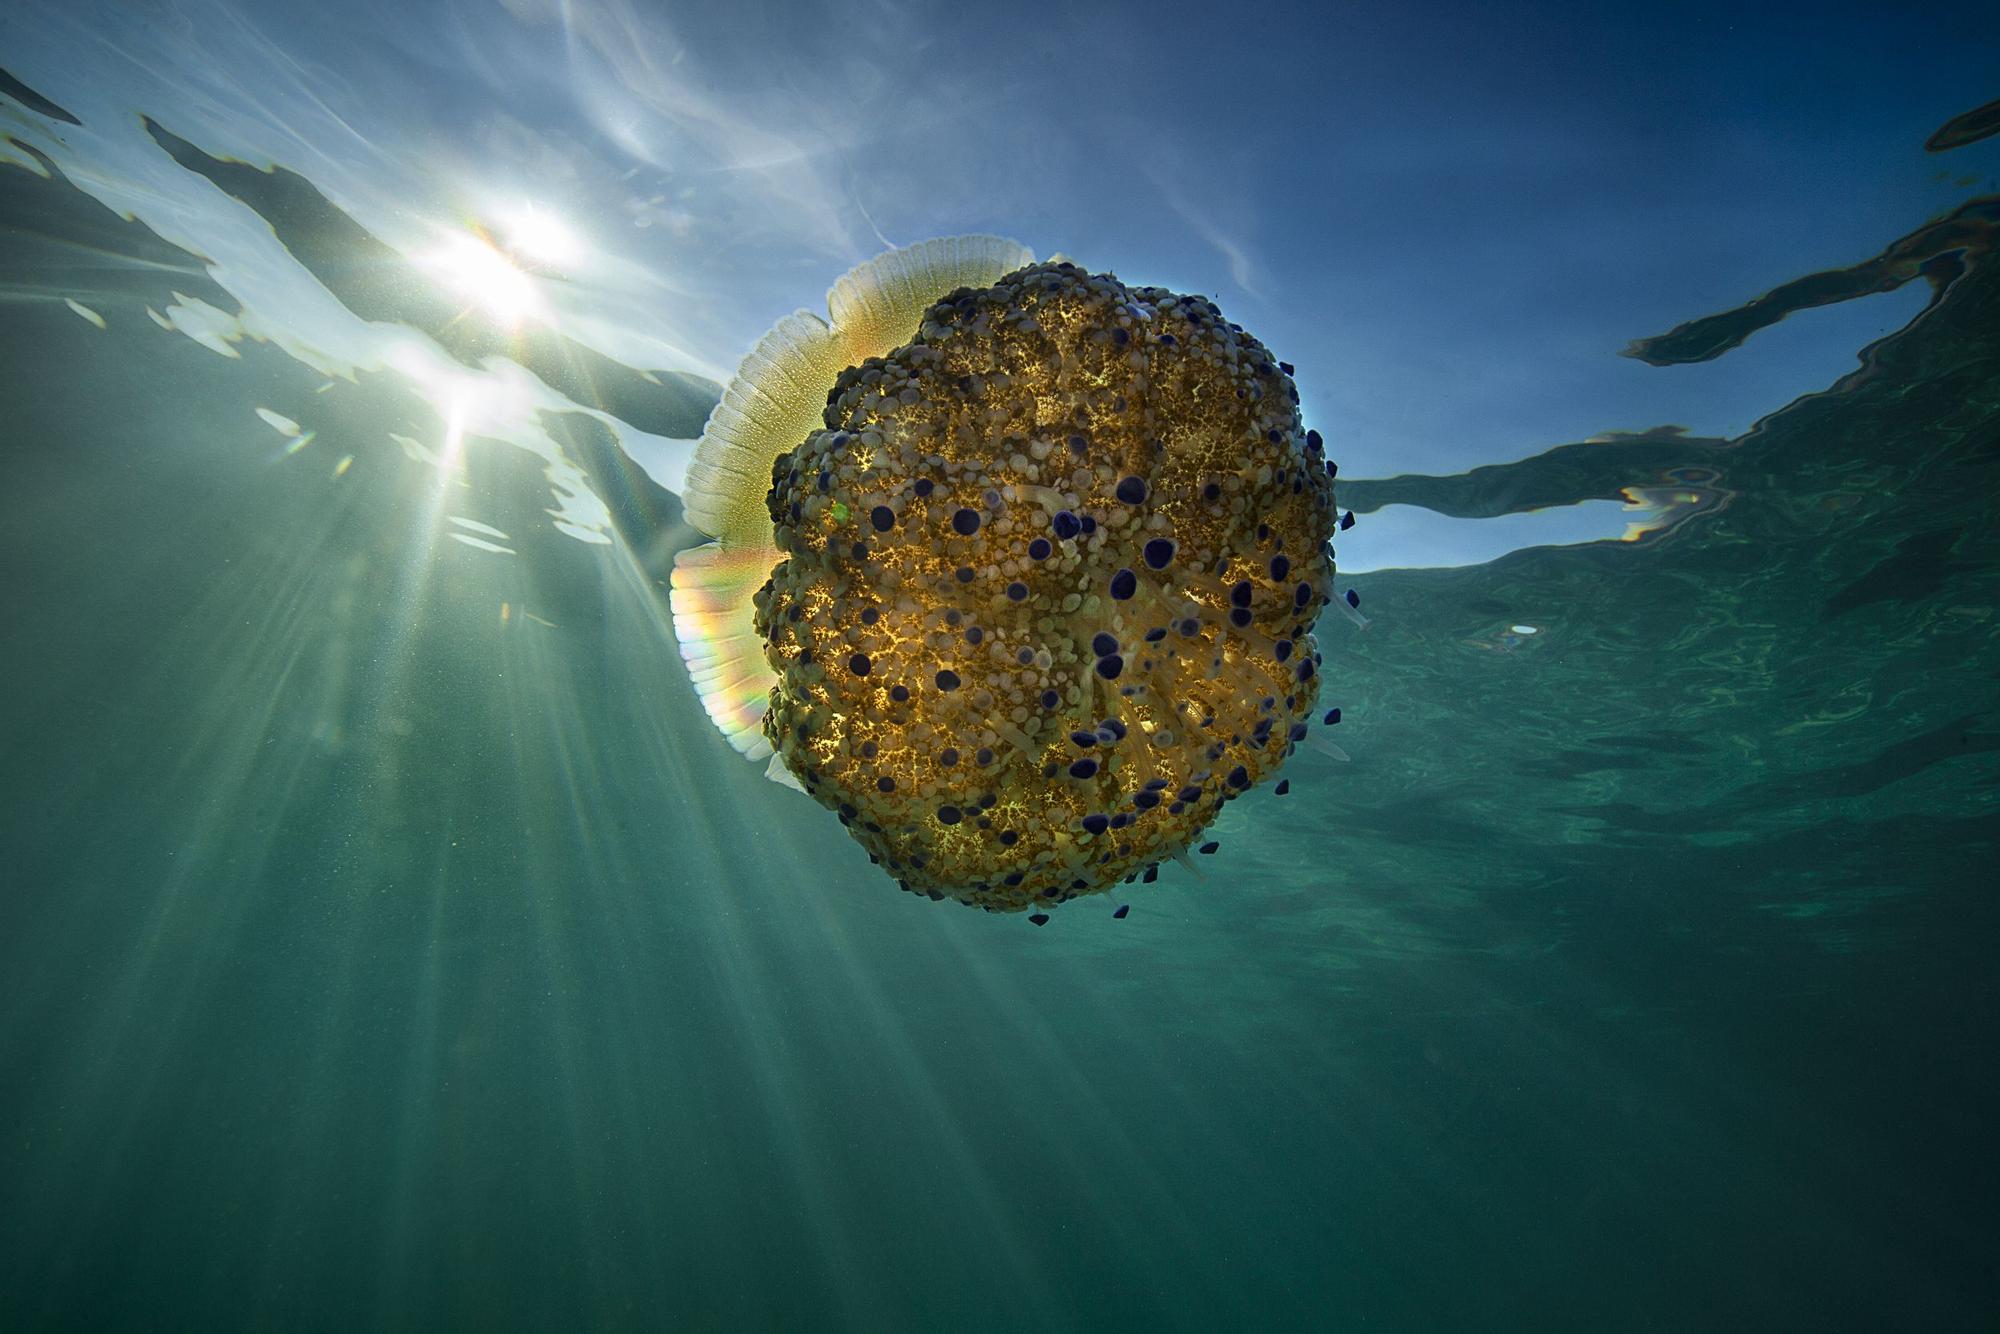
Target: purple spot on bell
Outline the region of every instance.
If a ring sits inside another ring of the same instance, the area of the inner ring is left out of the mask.
[[[1211,855],[1215,853],[1219,846],[1218,842],[1211,841],[1203,844],[1197,849],[1200,854],[1207,855]]]
[[[1119,650],[1119,644],[1117,638],[1107,632],[1099,632],[1093,637],[1092,644],[1093,653],[1100,657],[1115,653]]]
[[[888,506],[875,506],[871,512],[871,524],[876,531],[886,532],[894,526],[895,518],[894,512]]]
[[[1092,814],[1084,817],[1081,822],[1081,826],[1085,831],[1094,835],[1103,833],[1108,829],[1109,823],[1108,817],[1102,814]]]
[[[1172,540],[1164,538],[1154,538],[1147,542],[1143,550],[1144,559],[1149,567],[1156,570],[1163,569],[1172,561],[1176,548],[1175,544]]]
[[[1047,924],[1050,919],[1049,915],[1039,911],[1029,915],[1028,921],[1039,927]]]
[[[1135,573],[1127,568],[1121,568],[1112,577],[1109,583],[1109,593],[1114,600],[1127,600],[1135,596],[1137,584]]]
[[[952,520],[953,530],[963,536],[971,536],[979,530],[981,523],[980,515],[972,509],[962,507],[955,511]]]
[[[1144,502],[1147,495],[1147,486],[1144,480],[1134,476],[1126,476],[1118,482],[1115,493],[1118,500],[1125,504],[1135,506]]]
[[[941,669],[936,673],[935,682],[939,690],[947,692],[957,689],[961,682],[957,674],[949,669]]]
[[[1029,590],[1025,583],[1014,581],[1009,583],[1006,589],[1006,596],[1012,601],[1018,602],[1023,601],[1029,596]]]
[[[1129,905],[1121,904],[1114,911],[1112,915],[1115,919],[1122,919],[1126,917],[1129,911]]]

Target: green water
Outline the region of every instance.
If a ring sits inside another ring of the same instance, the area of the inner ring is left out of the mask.
[[[0,1329],[73,1330],[1975,1329],[1996,1318],[1995,858],[2000,269],[1977,261],[1842,385],[1779,410],[1739,441],[1626,437],[1456,478],[1343,482],[1343,502],[1483,514],[1611,495],[1641,479],[1703,487],[1709,507],[1646,541],[1525,550],[1484,566],[1356,577],[1372,626],[1323,622],[1328,692],[1351,763],[1302,752],[1286,798],[1264,791],[1228,808],[1205,881],[1171,867],[1118,922],[1103,898],[1065,906],[1046,930],[897,894],[826,814],[735,758],[705,721],[672,646],[660,581],[692,530],[587,416],[549,427],[615,518],[616,542],[591,547],[550,530],[548,465],[519,449],[468,449],[460,478],[405,457],[385,436],[435,425],[391,378],[338,387],[254,340],[233,360],[153,330],[143,310],[204,289],[200,266],[54,180],[0,166],[9,290],[90,291],[104,331],[49,298],[4,307],[0,812]],[[252,406],[316,422],[311,447],[286,457]],[[446,540],[458,513],[503,530],[512,558]]]

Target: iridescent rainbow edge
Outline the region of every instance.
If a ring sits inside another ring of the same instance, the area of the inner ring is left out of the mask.
[[[731,549],[712,543],[680,552],[671,576],[671,609],[679,650],[709,718],[737,751],[753,761],[773,754],[762,728],[770,690],[779,678],[765,660],[763,641],[754,628],[753,596],[769,575],[780,554],[770,547]]]

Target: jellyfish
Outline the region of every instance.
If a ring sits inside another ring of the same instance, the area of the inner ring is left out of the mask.
[[[1303,429],[1293,371],[1204,297],[1134,286],[995,237],[953,237],[892,251],[845,274],[828,293],[829,322],[802,310],[782,320],[749,353],[708,422],[687,475],[685,513],[715,540],[679,554],[670,596],[681,652],[710,717],[736,749],[827,808],[904,890],[996,911],[1033,911],[1142,878],[1198,843],[1223,806],[1271,778],[1307,735],[1321,688],[1315,621],[1333,595],[1334,471],[1318,432]]]

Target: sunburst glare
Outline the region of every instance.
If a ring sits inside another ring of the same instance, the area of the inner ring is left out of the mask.
[[[449,289],[510,330],[545,317],[547,306],[534,277],[481,231],[448,233],[437,246],[415,257],[419,266]]]
[[[501,210],[497,215],[498,229],[507,253],[524,266],[538,270],[547,267],[562,269],[575,265],[585,255],[585,243],[577,231],[566,221],[546,208],[530,201]]]

